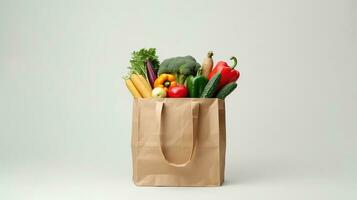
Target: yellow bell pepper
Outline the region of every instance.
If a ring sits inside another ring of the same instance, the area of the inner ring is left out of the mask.
[[[176,86],[177,85],[175,76],[171,74],[164,74],[166,73],[162,74],[154,81],[154,87],[157,88],[155,87],[160,87],[164,89],[166,91],[168,91],[168,88],[172,86]]]

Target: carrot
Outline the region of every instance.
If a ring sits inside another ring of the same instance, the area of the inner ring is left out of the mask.
[[[133,83],[130,79],[126,79],[125,82],[127,87],[135,99],[136,98],[142,98],[141,94],[139,92],[136,88]]]
[[[147,98],[151,97],[151,89],[147,88],[149,87],[145,85],[146,83],[136,74],[132,74],[130,77],[130,79],[133,83],[135,87],[138,90],[142,97]]]

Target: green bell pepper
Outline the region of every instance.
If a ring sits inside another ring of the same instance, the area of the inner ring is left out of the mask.
[[[196,76],[190,75],[186,80],[187,85],[189,92],[189,97],[194,98],[199,98],[205,87],[208,82],[208,79],[205,77],[201,75],[202,71],[201,67],[197,72],[197,74]]]

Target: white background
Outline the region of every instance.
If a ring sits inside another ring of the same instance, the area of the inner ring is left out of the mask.
[[[165,199],[356,199],[357,170],[356,151],[357,90],[356,86],[357,18],[355,1],[306,1],[223,1],[80,1],[0,0],[0,199],[67,199]],[[156,47],[161,60],[169,57],[190,54],[200,61],[209,49],[215,52],[214,60],[225,60],[234,55],[238,56],[241,75],[238,90],[226,99],[227,119],[227,138],[226,181],[224,186],[216,188],[144,188],[134,186],[131,180],[130,136],[131,132],[131,97],[121,77],[126,74],[131,52],[144,47]]]

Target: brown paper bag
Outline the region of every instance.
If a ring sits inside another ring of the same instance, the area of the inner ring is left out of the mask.
[[[223,183],[224,177],[226,136],[225,133],[225,105],[223,100],[212,98],[165,98],[163,99],[135,99],[133,105],[132,136],[132,151],[133,173],[133,180],[136,185],[143,186],[219,186]]]

